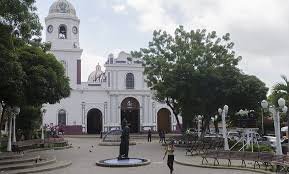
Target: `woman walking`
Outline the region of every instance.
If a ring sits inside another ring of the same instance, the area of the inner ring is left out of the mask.
[[[173,166],[174,160],[174,151],[175,149],[174,144],[174,140],[171,140],[169,144],[167,145],[164,157],[162,158],[165,159],[166,155],[168,155],[167,160],[167,166],[168,166],[170,170],[170,174],[172,174],[173,170],[174,170]]]

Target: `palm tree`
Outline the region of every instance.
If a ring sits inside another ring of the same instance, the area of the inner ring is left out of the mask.
[[[283,80],[283,82],[275,84],[273,87],[273,93],[272,91],[273,100],[274,104],[276,104],[278,99],[281,97],[285,99],[287,105],[288,107],[289,101],[289,82],[286,76],[285,75],[281,75],[281,77]],[[289,112],[287,111],[286,115],[287,119],[288,133],[287,135],[289,139]],[[288,151],[289,149],[289,142],[288,144]]]

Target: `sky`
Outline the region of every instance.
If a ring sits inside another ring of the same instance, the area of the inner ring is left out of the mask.
[[[282,81],[280,75],[283,74],[289,78],[289,0],[69,0],[74,6],[80,21],[80,46],[83,50],[82,61],[82,81],[86,81],[90,73],[94,70],[97,63],[103,65],[109,53],[114,53],[115,55],[122,50],[128,52],[147,47],[149,42],[152,38],[152,32],[157,29],[161,29],[173,33],[175,29],[178,25],[183,25],[187,30],[206,29],[209,31],[216,31],[219,36],[230,33],[232,41],[235,43],[234,49],[237,55],[242,56],[242,61],[238,64],[245,74],[255,75],[263,81],[269,89],[276,83]],[[45,26],[44,18],[48,15],[49,7],[56,0],[36,0],[36,4],[42,25]],[[45,39],[44,32],[42,37]]]

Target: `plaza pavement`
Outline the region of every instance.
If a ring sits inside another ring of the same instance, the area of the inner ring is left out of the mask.
[[[99,167],[95,165],[96,161],[104,159],[111,158],[118,156],[119,147],[115,146],[97,146],[101,139],[89,138],[69,138],[68,141],[75,147],[70,149],[53,151],[44,151],[40,153],[46,154],[55,155],[58,160],[72,160],[72,165],[67,168],[61,169],[56,170],[48,172],[42,172],[42,174],[93,174],[91,173],[100,174],[169,174],[169,171],[166,165],[166,161],[162,159],[163,155],[164,147],[161,147],[157,140],[153,140],[152,144],[142,140],[137,140],[137,145],[130,147],[129,157],[134,157],[145,158],[151,160],[151,164],[146,166],[137,167],[129,168],[111,168]],[[175,174],[252,174],[256,172],[243,171],[223,169],[211,169],[186,166],[175,164]],[[177,150],[175,158],[181,161],[189,161],[193,159],[185,156],[183,151]],[[93,152],[89,152],[90,149]]]

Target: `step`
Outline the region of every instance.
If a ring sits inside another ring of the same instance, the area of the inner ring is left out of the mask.
[[[58,161],[55,163],[43,166],[36,167],[34,168],[24,169],[9,171],[4,174],[23,174],[38,173],[42,172],[55,170],[58,169],[67,167],[71,165],[73,163],[70,161]]]
[[[13,153],[11,153],[7,152],[9,153],[4,153],[0,155],[0,162],[1,160],[14,159],[18,159],[23,157],[23,153],[19,154]]]
[[[19,158],[13,159],[1,160],[0,163],[0,168],[1,166],[1,165],[5,165],[14,164],[14,165],[16,164],[30,162],[34,161],[40,158],[39,154],[38,156],[28,157]]]
[[[23,163],[15,164],[4,165],[0,166],[0,171],[4,171],[20,169],[24,169],[37,167],[45,165],[51,164],[56,162],[56,158],[55,157],[51,157],[46,159],[45,159],[36,163],[34,162],[36,161],[31,162],[27,162]]]

